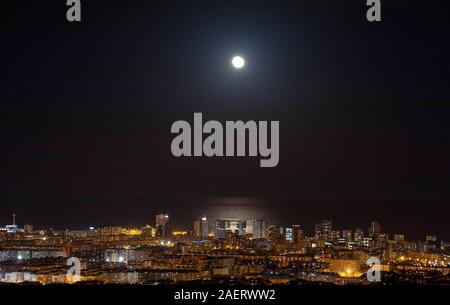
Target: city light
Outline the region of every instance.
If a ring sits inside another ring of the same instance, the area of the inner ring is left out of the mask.
[[[30,263],[22,253],[32,252],[33,264],[40,261],[44,270],[61,268],[61,259],[80,244],[85,249],[80,261],[85,267],[81,281],[99,281],[103,283],[138,283],[143,282],[154,284],[166,279],[174,283],[200,280],[208,282],[218,275],[245,283],[253,283],[256,279],[264,277],[269,284],[285,284],[297,280],[338,284],[356,284],[365,285],[369,283],[364,275],[367,271],[366,259],[373,253],[379,253],[380,268],[386,276],[394,277],[405,272],[411,277],[400,276],[397,280],[405,282],[414,281],[416,272],[430,272],[428,279],[432,282],[436,274],[449,274],[450,244],[429,235],[425,240],[409,241],[401,234],[397,234],[393,241],[381,229],[381,225],[375,221],[371,223],[368,231],[335,228],[331,219],[324,220],[315,225],[311,235],[300,225],[280,226],[269,224],[264,219],[209,218],[203,215],[192,221],[192,230],[184,229],[172,230],[167,213],[156,215],[155,226],[144,225],[139,228],[107,227],[86,230],[36,231],[29,224],[26,235],[20,228],[14,233],[3,232],[0,241],[0,263],[15,260],[14,268],[2,278],[0,282],[35,282],[43,284],[56,283],[75,283],[72,279],[49,273],[41,274],[38,269],[33,272],[25,272]],[[34,237],[35,242],[31,247],[29,241]],[[154,270],[148,274],[143,270]]]

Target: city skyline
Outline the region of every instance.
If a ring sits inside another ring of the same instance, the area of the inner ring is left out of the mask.
[[[338,226],[337,228],[332,219],[323,219],[315,224],[311,229],[298,223],[286,224],[282,224],[269,222],[265,219],[260,219],[256,217],[243,218],[241,217],[224,217],[210,218],[205,214],[191,221],[192,226],[188,227],[178,226],[170,219],[174,219],[167,212],[162,212],[156,215],[156,219],[153,223],[149,222],[144,224],[128,226],[118,224],[110,225],[97,225],[92,222],[89,226],[79,227],[52,228],[52,226],[42,227],[36,227],[32,224],[28,222],[23,222],[23,227],[30,227],[39,230],[53,230],[57,231],[62,230],[95,230],[103,228],[110,228],[137,229],[150,228],[155,231],[155,236],[162,238],[170,238],[172,235],[172,231],[178,231],[186,232],[189,236],[203,238],[208,237],[212,233],[214,238],[225,238],[224,232],[220,237],[217,232],[218,221],[236,221],[244,223],[244,229],[237,227],[240,235],[245,235],[249,233],[245,228],[245,222],[263,222],[257,226],[264,231],[264,234],[260,233],[255,238],[267,238],[271,226],[282,229],[298,227],[304,235],[316,237],[326,231],[326,240],[334,233],[339,235],[334,239],[344,237],[347,231],[351,237],[349,240],[353,240],[354,236],[360,231],[363,237],[368,237],[373,238],[374,234],[385,234],[387,238],[401,235],[406,240],[422,240],[428,236],[437,236],[438,240],[446,241],[445,234],[439,234],[435,232],[422,232],[422,235],[418,237],[411,237],[403,231],[382,231],[380,222],[372,219],[367,223],[367,227]],[[12,224],[6,224],[3,228],[3,232],[9,232],[8,228],[14,228],[14,232],[21,227],[16,222],[16,214],[11,214],[12,220]],[[227,230],[234,233],[232,229],[228,228]],[[252,224],[252,229],[251,234],[254,236]]]
[[[193,230],[183,231],[173,230],[170,215],[166,213],[155,214],[154,227],[147,225],[140,228],[127,228],[114,226],[91,228],[83,230],[38,230],[28,223],[21,229],[16,223],[13,215],[13,224],[0,228],[0,284],[82,284],[95,285],[104,284],[183,285],[195,283],[199,284],[282,285],[310,285],[315,283],[330,285],[393,285],[397,284],[444,285],[449,284],[450,256],[450,242],[442,240],[435,235],[427,235],[421,240],[413,242],[400,233],[392,235],[386,234],[379,222],[372,221],[366,232],[360,229],[336,229],[331,219],[325,219],[314,225],[314,234],[310,236],[304,232],[301,226],[296,224],[286,227],[267,224],[265,220],[233,219],[226,218],[210,220],[204,214],[193,221]]]

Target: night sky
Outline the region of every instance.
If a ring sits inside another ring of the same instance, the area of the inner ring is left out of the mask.
[[[0,225],[10,224],[12,213],[16,213],[18,224],[30,223],[39,228],[84,228],[91,225],[114,225],[131,226],[154,225],[155,213],[168,212],[175,227],[191,229],[193,220],[206,212],[208,216],[264,217],[280,225],[299,224],[309,233],[320,219],[331,218],[338,229],[361,227],[366,231],[371,220],[380,221],[383,231],[406,234],[407,239],[423,239],[426,234],[436,234],[450,240],[450,8],[446,1],[382,1],[382,22],[367,22],[365,0],[327,1],[160,1],[82,1],[82,22],[70,24],[66,19],[66,1],[15,1],[1,5],[0,50]],[[170,151],[172,123],[177,120],[193,121],[193,112],[202,112],[205,120],[275,120],[280,121],[280,162],[276,168],[259,168],[259,157],[174,158]],[[229,64],[234,54],[243,54],[248,62],[244,70],[236,71]]]

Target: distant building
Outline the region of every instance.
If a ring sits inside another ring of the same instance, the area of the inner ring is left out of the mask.
[[[103,227],[99,229],[99,235],[104,236],[112,236],[110,235],[116,236],[122,234],[122,227],[114,226],[110,226],[108,227]]]
[[[374,239],[378,239],[381,232],[381,227],[379,223],[375,221],[373,221],[372,220],[371,225],[368,231],[369,235],[370,238]]]
[[[215,229],[217,238],[225,238],[228,231],[229,232],[239,235],[245,235],[246,233],[246,220],[238,219],[217,219],[216,221],[216,225]]]
[[[435,235],[427,235],[426,237],[426,241],[429,242],[436,242],[437,240],[437,236]]]
[[[285,230],[285,235],[284,233],[285,239],[285,240],[289,242],[293,242],[293,229],[288,227],[286,227]]]
[[[158,237],[160,237],[165,238],[170,237],[171,234],[169,224],[169,215],[167,214],[160,214],[156,215],[156,222],[155,220],[156,226],[156,232]]]
[[[326,241],[331,239],[332,225],[332,220],[328,219],[327,220],[323,220],[323,221],[315,225],[315,235],[316,241],[321,240],[322,240]]]
[[[106,262],[111,263],[128,263],[129,256],[129,252],[125,249],[106,249],[104,253],[104,258]]]
[[[194,221],[194,237],[204,238],[208,236],[208,220],[206,216],[203,216],[198,219]]]
[[[427,235],[426,238],[425,242],[424,251],[433,251],[437,249],[438,247],[437,236],[435,235]]]
[[[292,226],[293,234],[293,242],[296,247],[300,247],[301,246],[304,239],[304,234],[302,229],[301,231],[300,225],[294,225]]]
[[[147,225],[146,226],[141,228],[141,235],[148,237],[156,237],[156,229],[154,227]]]
[[[329,238],[327,239],[322,239],[325,240],[336,241],[341,238],[341,231],[339,230],[332,230]]]
[[[33,231],[33,226],[30,224],[25,224],[24,227],[24,233],[27,234],[31,234]]]
[[[17,233],[18,231],[18,227],[15,222],[16,215],[14,213],[13,216],[13,224],[11,225],[6,225],[5,227],[5,231],[9,233]]]
[[[356,228],[354,233],[353,240],[356,242],[362,242],[363,238],[364,238],[364,234],[363,230],[359,229],[361,228]]]
[[[253,223],[253,238],[258,238],[258,239],[262,238],[266,238],[266,221],[264,220],[254,220]]]
[[[342,238],[343,238],[347,241],[351,241],[353,240],[352,235],[352,230],[348,230],[350,229],[346,230],[343,230],[342,233]]]
[[[37,280],[37,276],[35,274],[28,272],[6,272],[4,276],[3,282],[8,283],[17,283],[28,282],[32,282]]]
[[[272,224],[268,226],[266,230],[267,232],[267,239],[273,243],[276,243],[277,236],[276,235],[276,226]]]
[[[405,238],[403,234],[394,234],[394,241],[397,242],[404,242],[405,240]]]

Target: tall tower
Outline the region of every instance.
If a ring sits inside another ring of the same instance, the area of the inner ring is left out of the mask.
[[[208,221],[206,216],[201,216],[203,217],[199,217],[194,223],[194,236],[203,238],[208,236]]]
[[[381,227],[379,223],[375,221],[372,221],[369,230],[369,237],[373,238],[374,239],[378,239],[379,236],[381,232]]]
[[[170,236],[169,221],[169,215],[167,214],[160,214],[156,215],[156,222],[155,220],[156,226],[155,225],[156,228],[157,236],[160,237],[166,238]]]
[[[301,243],[304,239],[304,234],[302,229],[301,231],[300,225],[294,225],[292,226],[293,234],[293,242],[295,247],[300,247]]]

